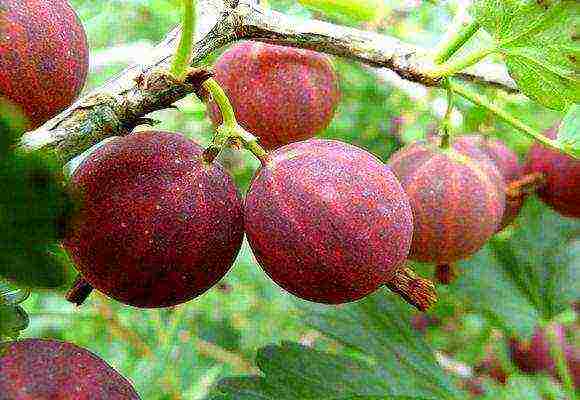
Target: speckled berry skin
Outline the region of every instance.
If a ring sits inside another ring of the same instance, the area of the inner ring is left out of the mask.
[[[259,137],[261,146],[271,149],[292,142],[310,138],[327,127],[334,115],[340,96],[337,76],[329,58],[325,55],[307,50],[249,41],[235,45],[224,53],[215,64],[216,79],[222,86],[234,107],[237,120],[244,128]],[[221,116],[214,103],[210,108],[210,117],[215,124],[221,123]]]
[[[320,303],[337,304],[354,301],[366,296],[391,279],[397,269],[404,264],[409,250],[412,234],[412,212],[406,196],[395,176],[382,162],[364,150],[339,141],[311,139],[284,146],[272,152],[255,176],[245,201],[246,232],[251,247],[259,263],[272,280],[287,291],[303,299]]]
[[[545,178],[545,185],[536,192],[540,199],[559,213],[564,216],[575,218],[580,218],[580,160],[575,160],[571,157],[559,152],[547,148],[540,144],[534,144],[528,154],[525,166],[525,173],[542,173]],[[557,129],[553,128],[545,132],[545,136],[555,139],[557,135]]]
[[[443,150],[434,145],[421,142],[416,142],[396,152],[388,162],[408,195],[413,210],[414,222],[414,232],[410,258],[418,261],[442,264],[449,263],[465,258],[479,250],[495,232],[501,220],[505,205],[505,184],[497,168],[490,161],[478,161],[461,154],[451,149]]]
[[[523,168],[518,159],[517,155],[508,147],[503,142],[499,140],[478,135],[465,135],[457,138],[453,143],[453,148],[463,154],[473,157],[473,148],[480,150],[493,162],[503,177],[506,184],[507,185],[521,178],[523,173]],[[520,212],[523,205],[524,197],[514,199],[506,199],[506,205],[502,219],[498,231],[502,230],[512,222]]]
[[[64,244],[80,272],[93,287],[119,301],[138,307],[166,307],[182,303],[200,295],[217,283],[229,270],[240,248],[243,236],[243,208],[241,198],[230,177],[217,162],[209,165],[201,160],[202,148],[181,135],[165,132],[150,131],[137,133],[111,141],[94,151],[76,170],[72,179],[73,188],[82,196],[82,207],[73,220]]]
[[[0,0],[0,97],[4,97],[22,108],[29,120],[31,129],[37,127],[71,104],[82,90],[86,80],[89,63],[89,55],[86,35],[79,19],[67,1],[63,0]]]
[[[108,364],[91,352],[73,344],[54,340],[31,339],[0,343],[0,399],[8,400],[139,400],[139,396],[128,381]]]

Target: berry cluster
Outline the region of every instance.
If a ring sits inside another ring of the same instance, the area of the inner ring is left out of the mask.
[[[493,235],[514,221],[527,194],[535,191],[543,201],[564,216],[580,218],[580,161],[536,144],[522,168],[516,155],[501,142],[478,135],[462,136],[449,145],[431,139],[407,145],[385,163],[364,149],[338,141],[312,138],[330,124],[340,98],[337,76],[329,57],[311,51],[246,41],[225,52],[216,64],[216,78],[231,101],[240,127],[256,136],[267,150],[244,200],[226,171],[207,150],[180,134],[160,131],[137,132],[111,140],[93,151],[81,162],[71,179],[70,192],[81,204],[67,224],[63,244],[81,275],[68,297],[79,305],[93,288],[122,303],[143,308],[169,307],[194,299],[216,285],[231,269],[245,237],[263,271],[283,289],[300,298],[323,304],[340,304],[359,300],[385,286],[422,311],[436,300],[433,283],[415,274],[407,265],[407,260],[434,263],[438,282],[450,283],[457,274],[452,264],[477,252]],[[88,68],[88,51],[84,30],[72,8],[65,0],[0,1],[0,31],[8,40],[0,42],[0,95],[22,109],[33,129],[72,104],[85,82]],[[125,379],[89,351],[57,341],[25,340],[0,346],[0,396],[19,399],[64,398],[74,391],[77,399],[135,399],[139,397]],[[511,353],[523,371],[554,372],[554,362],[542,347],[542,337],[535,335],[531,347],[511,342]],[[208,105],[211,121],[221,126],[223,114],[218,104],[211,100]],[[556,137],[556,128],[545,133],[551,138]]]

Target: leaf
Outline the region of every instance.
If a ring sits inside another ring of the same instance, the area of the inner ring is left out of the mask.
[[[579,70],[580,44],[578,43],[577,32],[580,15],[580,2],[573,0],[552,1],[524,0],[476,0],[471,11],[475,18],[494,39],[499,51],[504,55],[509,72],[520,88],[527,96],[547,107],[562,111],[566,109],[572,104],[580,102],[580,81]]]
[[[275,399],[279,400],[302,399],[370,400],[375,399],[441,399],[464,398],[453,386],[451,382],[438,365],[432,352],[424,341],[409,325],[410,307],[391,294],[380,292],[361,301],[337,307],[301,302],[300,307],[304,312],[305,323],[337,341],[349,349],[350,355],[324,353],[298,344],[285,342],[277,346],[267,346],[259,351],[256,361],[263,375],[222,380],[209,399]]]
[[[411,308],[405,303],[391,293],[386,291],[377,293],[357,302],[337,307],[329,307],[308,303],[302,303],[301,307],[305,312],[305,323],[342,344],[374,360],[377,373],[388,382],[397,383],[389,386],[391,396],[405,396],[423,398],[447,398],[462,397],[453,386],[450,380],[438,364],[431,349],[424,340],[410,325]]]
[[[548,321],[566,309],[571,301],[575,299],[580,291],[580,242],[577,238],[580,233],[580,221],[564,218],[544,206],[536,199],[529,199],[516,223],[522,220],[522,225],[507,240],[500,237],[493,237],[487,246],[470,259],[459,263],[463,274],[450,289],[465,302],[480,312],[489,316],[510,333],[525,337],[531,336],[540,319]]]
[[[61,264],[51,255],[63,233],[63,223],[75,207],[71,198],[64,190],[61,165],[51,156],[37,152],[27,153],[14,152],[14,144],[23,131],[22,123],[14,113],[14,109],[8,109],[6,113],[4,107],[0,106],[0,185],[1,189],[0,194],[0,275],[25,287],[54,287],[63,285],[65,276]]]
[[[568,399],[558,386],[554,384],[552,380],[546,376],[536,376],[532,377],[526,376],[515,376],[510,377],[506,385],[499,388],[491,388],[481,400],[512,400],[516,399],[537,400],[549,399],[560,400]]]
[[[580,105],[573,105],[568,111],[566,115],[563,119],[559,127],[557,138],[558,143],[562,145],[562,147],[570,149],[573,152],[580,158]]]
[[[19,332],[26,329],[29,324],[29,319],[27,314],[20,306],[0,305],[0,338],[4,337],[15,338],[19,336]]]

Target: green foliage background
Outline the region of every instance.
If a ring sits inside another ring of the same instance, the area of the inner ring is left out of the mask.
[[[30,314],[30,327],[22,333],[24,337],[47,337],[70,341],[94,351],[134,382],[143,399],[278,399],[331,399],[465,398],[458,375],[442,371],[434,354],[444,354],[473,368],[491,352],[497,353],[505,369],[513,373],[506,387],[484,378],[488,398],[566,398],[561,388],[549,378],[521,376],[508,360],[504,338],[510,335],[529,337],[537,324],[555,319],[573,327],[577,322],[569,303],[579,297],[580,223],[559,216],[532,198],[513,227],[498,235],[478,254],[460,265],[464,274],[454,286],[439,288],[440,301],[429,314],[442,322],[422,334],[408,325],[416,312],[385,290],[363,301],[337,308],[300,302],[280,290],[261,272],[246,244],[231,271],[219,287],[182,306],[161,310],[139,310],[119,304],[96,293],[79,309],[63,300],[65,289],[35,291],[22,306]],[[434,89],[415,100],[402,90],[378,80],[372,71],[351,61],[334,58],[341,80],[342,98],[336,118],[322,136],[344,140],[362,146],[385,160],[399,147],[436,129],[445,93]],[[93,57],[104,57],[111,48],[158,42],[179,19],[179,0],[72,0],[86,27]],[[324,17],[336,22],[384,32],[432,48],[448,26],[458,4],[452,1],[439,6],[427,1],[405,8],[395,0],[382,2],[385,14],[381,21],[369,21],[366,15],[328,14]],[[192,97],[178,103],[179,110],[162,111],[151,116],[163,122],[155,128],[180,132],[206,145],[213,134],[202,103]],[[501,123],[483,109],[459,101],[461,120],[454,128],[456,134],[479,132],[499,137],[523,157],[530,143],[528,139]],[[523,97],[488,91],[496,103],[510,109],[536,129],[546,129],[563,116]],[[225,151],[221,158],[244,193],[258,162],[244,152]],[[100,84],[125,67],[126,63],[113,61],[92,70],[86,90]],[[289,0],[270,1],[273,8],[297,15],[323,17],[319,12]],[[432,275],[432,266],[416,265],[417,269],[426,276]],[[71,265],[66,272],[69,285],[75,274]],[[260,375],[257,379],[230,378],[231,376]],[[215,392],[210,389],[225,377]]]

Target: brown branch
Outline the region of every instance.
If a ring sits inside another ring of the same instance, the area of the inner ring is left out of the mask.
[[[433,67],[426,50],[403,42],[393,37],[336,25],[316,20],[304,20],[261,8],[256,1],[246,0],[199,0],[198,5],[198,28],[196,34],[198,38],[193,55],[193,65],[198,65],[211,53],[236,40],[249,39],[310,49],[356,60],[372,66],[389,68],[405,79],[427,86],[438,86],[440,81],[429,74]],[[103,85],[82,97],[68,109],[36,130],[26,133],[21,140],[20,147],[26,151],[42,149],[55,151],[62,161],[68,161],[88,148],[108,137],[127,134],[149,113],[170,107],[175,102],[195,91],[195,83],[203,77],[199,69],[194,70],[187,81],[177,81],[166,72],[178,42],[180,29],[176,28],[154,49],[150,57],[141,64],[131,66]],[[515,86],[509,77],[496,75],[487,76],[485,71],[476,68],[459,76],[470,80],[513,90]]]

